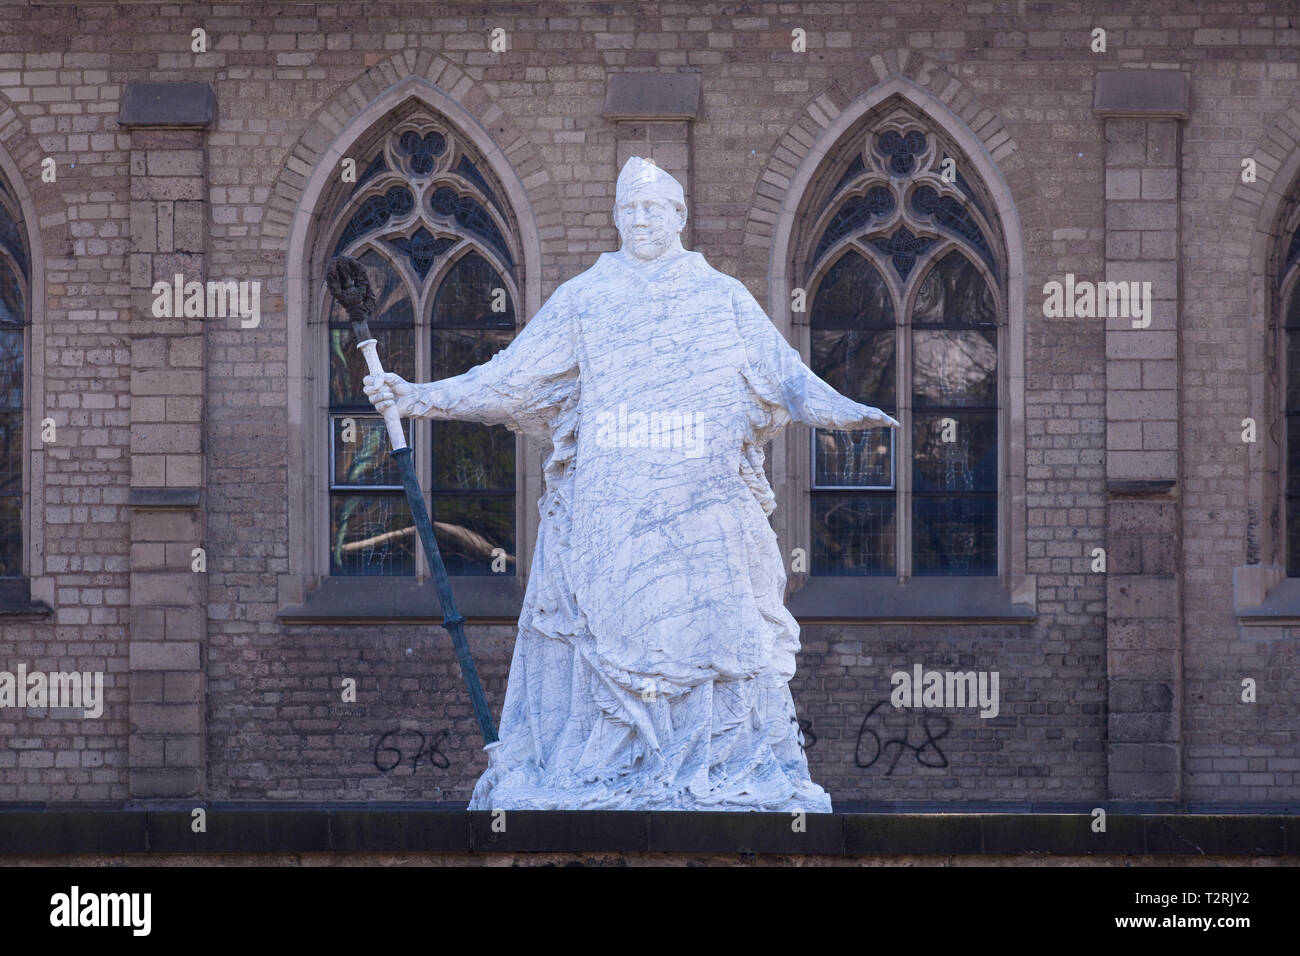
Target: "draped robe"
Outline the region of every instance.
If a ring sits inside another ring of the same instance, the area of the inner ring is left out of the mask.
[[[799,644],[797,625],[784,606],[785,570],[769,517],[775,500],[763,471],[763,444],[792,420],[829,428],[861,427],[868,408],[836,392],[805,365],[740,282],[713,269],[698,252],[685,251],[644,264],[623,253],[603,253],[592,267],[559,287],[511,344],[488,362],[461,375],[420,386],[416,415],[505,425],[549,446],[537,541],[510,670],[498,744],[488,745],[489,766],[474,788],[470,809],[740,809],[830,812],[830,797],[810,778],[789,688]]]

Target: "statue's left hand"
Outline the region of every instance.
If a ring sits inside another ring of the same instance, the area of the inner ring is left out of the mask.
[[[863,406],[867,413],[856,427],[861,428],[874,428],[885,427],[898,428],[902,426],[900,422],[877,408],[869,406]]]

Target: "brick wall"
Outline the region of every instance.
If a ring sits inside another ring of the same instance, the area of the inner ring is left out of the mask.
[[[1180,455],[1176,484],[1182,614],[1156,620],[1162,642],[1181,651],[1172,693],[1181,703],[1180,771],[1165,796],[1201,800],[1294,800],[1299,796],[1294,638],[1288,626],[1241,628],[1234,614],[1233,569],[1246,564],[1250,510],[1261,508],[1236,423],[1252,411],[1251,356],[1267,347],[1249,320],[1245,289],[1265,265],[1253,252],[1250,216],[1224,221],[1227,204],[1241,200],[1240,160],[1261,150],[1296,107],[1300,4],[1162,1],[1132,13],[1130,4],[963,3],[655,4],[438,5],[408,3],[0,4],[0,139],[39,223],[46,299],[36,322],[31,405],[58,422],[58,441],[32,453],[42,471],[36,586],[54,609],[50,619],[0,622],[0,663],[106,670],[107,711],[96,723],[0,711],[0,800],[115,799],[130,796],[131,699],[132,575],[146,551],[180,573],[190,564],[181,540],[151,551],[127,505],[145,411],[131,324],[141,316],[137,255],[162,253],[139,245],[131,132],[118,123],[127,83],[205,82],[216,92],[217,118],[202,134],[207,207],[202,246],[209,277],[262,282],[262,322],[255,330],[214,319],[204,327],[202,384],[178,382],[177,393],[203,395],[201,541],[206,551],[202,793],[211,798],[464,798],[485,762],[445,635],[429,625],[281,624],[279,580],[291,567],[288,267],[283,211],[311,171],[293,152],[328,149],[321,118],[359,112],[358,81],[382,91],[427,62],[447,65],[441,87],[495,135],[520,136],[537,163],[521,177],[559,218],[540,218],[543,296],[617,244],[610,213],[619,156],[653,133],[601,115],[611,71],[697,71],[703,99],[688,131],[664,124],[672,148],[690,148],[691,245],[767,302],[769,243],[750,229],[763,178],[782,140],[821,94],[871,86],[874,57],[940,99],[952,79],[980,125],[1001,123],[1012,146],[999,160],[1025,236],[1025,564],[1037,587],[1033,624],[817,624],[806,627],[794,697],[809,733],[811,770],[838,800],[1095,799],[1136,794],[1112,779],[1114,751],[1115,602],[1091,555],[1122,537],[1107,489],[1108,333],[1104,320],[1043,318],[1040,289],[1068,272],[1093,277],[1132,252],[1108,246],[1106,121],[1094,112],[1094,80],[1103,69],[1176,69],[1189,73],[1192,111],[1180,128],[1177,267]],[[889,673],[912,664],[1001,672],[1002,716],[988,721],[962,710],[928,726],[941,760],[919,716],[892,714],[887,725],[910,743],[875,759],[863,718],[889,691]],[[504,693],[513,629],[494,624],[470,629],[480,673],[497,713]],[[1133,269],[1169,270],[1168,251],[1139,247]],[[358,680],[358,703],[340,704],[340,678]],[[386,773],[376,766],[378,744],[404,761]],[[1241,678],[1258,680],[1258,704],[1240,702]],[[58,160],[57,183],[40,182],[42,157]],[[488,30],[504,28],[509,49],[491,53]],[[190,52],[193,28],[208,31],[208,53]],[[791,29],[807,31],[807,53],[791,52]],[[1089,50],[1093,27],[1106,29],[1106,53]],[[1286,164],[1274,147],[1260,179]],[[1158,552],[1164,526],[1143,525]]]

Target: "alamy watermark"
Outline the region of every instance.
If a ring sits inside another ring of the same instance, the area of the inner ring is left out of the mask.
[[[28,671],[25,664],[19,664],[16,672],[0,671],[0,708],[81,708],[85,718],[98,719],[103,713],[103,672],[56,672]]]
[[[890,697],[891,704],[896,708],[953,708],[980,707],[980,718],[996,718],[1000,710],[999,691],[999,672],[974,671],[954,672],[923,671],[922,664],[915,664],[912,672],[898,671],[891,674],[892,691]]]
[[[209,280],[205,283],[197,281],[185,282],[183,274],[175,274],[172,284],[162,280],[154,283],[151,291],[155,297],[151,313],[158,318],[211,318],[240,317],[242,329],[257,328],[260,324],[260,301],[261,283],[257,281]]]
[[[595,441],[600,448],[629,448],[680,449],[694,455],[702,453],[705,447],[703,415],[695,411],[628,411],[626,404],[620,404],[616,410],[602,410],[595,415],[596,434]]]
[[[56,893],[51,898],[50,926],[65,928],[90,927],[130,927],[134,936],[148,936],[151,931],[151,892],[116,893],[83,893],[78,885],[72,885],[68,893]]]
[[[1146,328],[1150,326],[1152,303],[1152,283],[1148,281],[1076,281],[1073,273],[1066,273],[1064,283],[1053,280],[1046,283],[1043,288],[1044,299],[1043,316],[1049,318],[1075,317],[1086,318],[1132,318],[1133,328]]]

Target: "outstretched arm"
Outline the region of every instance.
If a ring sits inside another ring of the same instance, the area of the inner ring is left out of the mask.
[[[762,400],[785,409],[791,420],[826,429],[849,430],[882,427],[901,427],[899,422],[879,409],[856,402],[839,393],[814,373],[802,360],[798,353],[783,337],[747,289],[738,283],[732,297],[732,303],[745,342],[750,368],[749,380]]]
[[[550,411],[559,406],[570,392],[576,373],[576,358],[564,295],[558,289],[510,344],[485,363],[456,376],[424,384],[409,383],[390,372],[379,381],[368,375],[364,380],[364,390],[377,410],[382,412],[394,402],[401,417],[423,417],[503,424],[525,431],[542,424]]]

